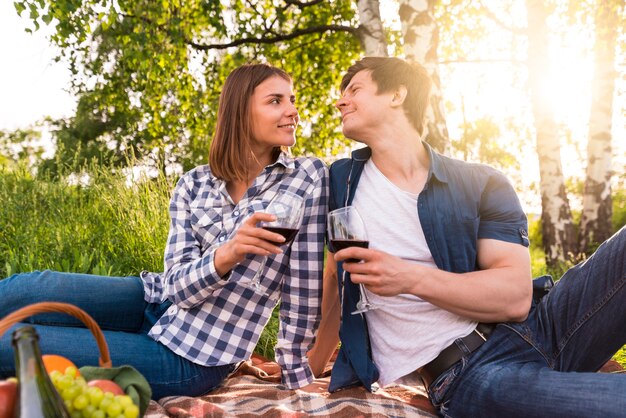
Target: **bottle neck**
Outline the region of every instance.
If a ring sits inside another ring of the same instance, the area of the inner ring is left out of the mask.
[[[31,327],[23,327],[13,333],[13,343],[15,351],[15,360],[19,386],[19,417],[45,417],[69,417],[62,400],[56,391],[45,369],[41,356],[37,335],[35,329]]]

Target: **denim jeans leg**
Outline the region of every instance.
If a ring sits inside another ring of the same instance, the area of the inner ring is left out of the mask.
[[[444,417],[519,418],[545,417],[554,418],[623,417],[626,410],[626,376],[614,374],[592,373],[570,373],[552,370],[548,365],[544,355],[527,341],[528,334],[520,335],[519,330],[506,326],[499,326],[490,339],[471,357],[468,365],[455,383],[455,387],[441,413]]]
[[[110,353],[113,366],[130,365],[136,368],[149,382],[153,392],[153,399],[176,395],[195,396],[202,395],[219,385],[235,367],[231,365],[209,367],[198,365],[179,356],[144,333],[133,333],[117,331],[103,331]],[[71,359],[79,368],[86,365],[97,366],[100,353],[94,338],[90,331],[86,328],[34,325],[39,335],[41,349],[44,354],[59,354]],[[0,340],[0,379],[15,375],[12,350],[4,349],[11,346],[10,341],[12,332],[25,324],[15,324]]]
[[[144,301],[142,281],[137,277],[113,277],[71,273],[63,273],[47,270],[16,274],[0,281],[0,318],[24,306],[38,302],[49,301],[63,302],[75,305],[87,312],[98,324],[103,329],[130,331],[140,331],[144,318],[144,312],[148,304]],[[82,326],[80,321],[66,314],[51,313],[36,315],[26,322],[65,326]]]
[[[566,272],[556,285],[533,311],[527,322],[531,326],[540,347],[548,357],[552,368],[562,371],[595,372],[619,349],[626,344],[626,226],[600,246],[590,258]]]

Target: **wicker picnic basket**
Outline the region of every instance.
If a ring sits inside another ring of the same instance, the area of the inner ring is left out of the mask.
[[[24,319],[37,314],[55,312],[68,314],[73,316],[82,321],[87,328],[91,331],[94,336],[100,352],[99,362],[99,366],[103,368],[111,368],[112,365],[108,346],[100,328],[93,318],[81,309],[73,305],[59,302],[40,302],[23,307],[6,316],[0,320],[0,337],[12,326]]]

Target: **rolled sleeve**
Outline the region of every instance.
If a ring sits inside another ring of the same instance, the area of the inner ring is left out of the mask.
[[[486,187],[482,194],[480,204],[480,222],[478,232],[478,239],[493,239],[529,246],[528,231],[528,224],[526,216],[522,208],[518,197],[508,179],[501,173],[494,170],[489,177]]]

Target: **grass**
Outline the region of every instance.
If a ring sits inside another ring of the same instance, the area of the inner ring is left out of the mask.
[[[28,169],[19,166],[12,169],[0,167],[0,229],[0,277],[7,277],[13,273],[47,269],[71,272],[121,276],[136,275],[143,269],[159,272],[163,270],[163,254],[169,226],[168,206],[170,194],[176,180],[162,175],[152,179],[145,179],[129,184],[125,175],[92,166],[88,170],[89,185],[68,181],[72,176],[61,176],[61,180],[32,175]],[[538,219],[530,219],[529,232],[533,277],[551,272],[556,279],[561,275],[547,270],[541,244],[541,231]],[[255,351],[267,358],[273,359],[278,329],[278,316],[276,311],[264,331]],[[617,228],[626,222],[626,192],[617,190],[614,199],[614,219]],[[615,358],[626,368],[626,348],[616,354]]]

